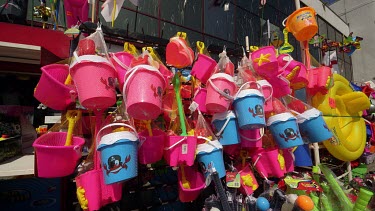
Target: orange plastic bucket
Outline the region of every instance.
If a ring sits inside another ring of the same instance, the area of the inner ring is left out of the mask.
[[[305,41],[311,39],[318,31],[318,27],[317,22],[315,16],[316,13],[314,9],[310,7],[304,7],[297,10],[287,17],[285,26],[286,26],[287,31],[293,34],[295,38],[299,41]]]

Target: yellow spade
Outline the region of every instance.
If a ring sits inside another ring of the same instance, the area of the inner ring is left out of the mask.
[[[81,117],[82,116],[82,112],[79,110],[68,110],[66,114],[66,117],[69,123],[68,126],[68,130],[66,139],[65,146],[70,146],[72,144],[73,130],[76,123]]]
[[[183,163],[180,167],[181,169],[182,185],[184,189],[191,189],[190,184],[190,182],[186,179],[185,170],[184,172],[184,167]]]

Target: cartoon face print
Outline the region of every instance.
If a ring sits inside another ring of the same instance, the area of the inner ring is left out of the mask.
[[[124,168],[125,170],[128,168],[127,163],[131,160],[131,156],[129,154],[125,159],[125,160],[124,164],[121,160],[121,156],[117,155],[113,155],[108,158],[107,164],[105,163],[104,162],[103,166],[106,171],[106,174],[109,175],[109,173],[117,174],[120,170]]]
[[[161,97],[163,93],[163,91],[162,87],[158,86],[159,87],[155,87],[153,86],[155,85],[151,84],[151,89],[154,93],[154,97]]]
[[[253,116],[254,117],[258,116],[259,117],[261,118],[264,117],[264,113],[263,108],[262,106],[258,104],[259,105],[256,105],[254,109],[250,108],[248,109],[249,111]]]
[[[284,139],[284,141],[288,142],[290,140],[294,140],[298,138],[299,136],[300,138],[300,135],[298,129],[296,133],[294,130],[295,129],[290,128],[288,128],[284,130],[284,134],[279,134],[280,137]]]
[[[111,77],[108,77],[108,79],[101,78],[100,80],[102,84],[103,83],[105,86],[106,90],[113,89],[115,86],[115,79]]]

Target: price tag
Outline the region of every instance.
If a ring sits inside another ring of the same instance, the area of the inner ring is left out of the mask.
[[[237,172],[227,172],[226,177],[226,181],[227,187],[234,188],[239,188],[241,184],[240,181],[241,183],[240,174]]]
[[[188,152],[188,144],[182,144],[182,154],[187,154]]]
[[[336,108],[336,106],[335,99],[334,99],[330,97],[329,98],[329,104],[331,108]]]

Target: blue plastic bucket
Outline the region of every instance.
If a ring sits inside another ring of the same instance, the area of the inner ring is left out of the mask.
[[[102,136],[97,149],[100,153],[101,157],[101,164],[103,172],[105,184],[111,184],[127,180],[133,178],[137,176],[138,160],[137,152],[138,146],[138,137],[136,132],[124,131],[114,132]],[[118,124],[125,125],[121,123],[114,123],[103,127],[98,133],[98,137],[100,132],[104,129]]]
[[[244,130],[261,128],[266,126],[265,125],[264,104],[265,100],[263,94],[259,90],[253,89],[246,89],[240,91],[235,98],[233,103],[234,109],[236,114],[239,127]]]
[[[285,113],[277,114],[268,118],[267,125],[269,128],[276,142],[281,149],[295,147],[303,144],[303,141],[300,134],[297,122],[297,120],[291,113],[287,112]]]
[[[200,165],[202,170],[205,177],[209,176],[210,172],[210,169],[215,168],[218,173],[219,177],[221,178],[226,176],[226,173],[224,163],[222,147],[219,141],[215,140],[216,141],[210,141],[204,144],[202,144],[198,145],[197,150],[197,159]],[[199,136],[198,139],[200,138]]]
[[[214,114],[212,118],[212,124],[214,125],[216,138],[217,137],[218,137],[219,141],[223,146],[236,144],[240,143],[240,141],[238,131],[238,127],[236,121],[236,117],[233,111],[228,111],[222,113]]]
[[[312,166],[313,164],[312,165],[311,153],[309,148],[309,144],[303,144],[305,145],[298,146],[294,152],[293,152],[295,157],[295,161],[294,162],[295,166]]]
[[[298,121],[300,130],[303,135],[307,137],[310,143],[315,143],[324,141],[332,137],[333,135],[323,118],[320,111],[314,108],[312,108],[302,113],[297,116]]]

